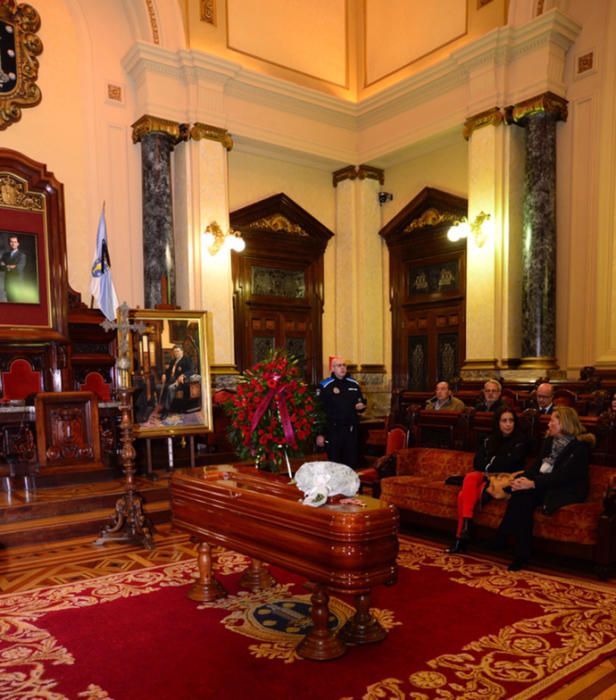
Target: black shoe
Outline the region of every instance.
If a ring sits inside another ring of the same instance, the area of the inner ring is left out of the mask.
[[[169,413],[165,411],[161,413],[159,417],[161,421],[162,420],[165,420],[167,418],[168,414]]]
[[[461,533],[460,534],[460,539],[467,542],[471,539],[471,530],[472,518],[464,518],[463,520]]]
[[[451,554],[460,554],[466,552],[466,542],[460,538],[456,538],[456,539],[452,546],[448,547],[444,552]]]
[[[523,557],[515,557],[508,567],[508,571],[512,571],[513,572],[522,570],[528,567],[528,559]]]

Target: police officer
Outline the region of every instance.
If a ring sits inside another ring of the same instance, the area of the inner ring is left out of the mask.
[[[326,447],[327,454],[330,461],[341,463],[354,468],[358,467],[359,458],[358,437],[359,415],[366,407],[366,400],[363,396],[358,382],[347,375],[347,367],[345,361],[341,358],[337,357],[332,360],[332,371],[331,376],[321,381],[319,387],[318,392],[325,414],[326,421],[325,434],[317,435],[316,442],[318,447]]]

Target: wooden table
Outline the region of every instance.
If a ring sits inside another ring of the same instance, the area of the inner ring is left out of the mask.
[[[335,659],[346,651],[346,645],[381,641],[387,633],[370,613],[370,589],[377,585],[395,583],[397,573],[396,558],[398,550],[398,514],[396,509],[370,497],[360,496],[361,505],[332,503],[318,508],[302,505],[302,493],[284,477],[256,471],[253,467],[217,465],[210,467],[182,470],[174,473],[171,480],[171,500],[173,525],[194,535],[200,542],[198,552],[199,577],[189,595],[197,601],[211,601],[227,594],[212,573],[210,545],[219,545],[254,558],[242,579],[242,585],[252,591],[272,585],[273,579],[261,562],[265,561],[304,576],[313,584],[312,605],[313,628],[296,649],[301,656],[315,660]],[[327,627],[329,590],[355,595],[356,612],[335,637]]]

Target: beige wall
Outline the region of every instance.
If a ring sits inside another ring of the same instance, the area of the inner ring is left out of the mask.
[[[531,94],[524,91],[561,90],[570,102],[569,121],[558,126],[558,360],[570,374],[587,364],[616,365],[616,265],[614,203],[616,196],[616,141],[615,48],[606,40],[616,32],[616,9],[610,0],[570,0],[559,4],[568,15],[547,7],[542,17],[532,21],[534,4],[529,0],[509,2],[514,25],[485,33],[502,22],[503,2],[496,0],[477,11],[477,2],[468,2],[481,28],[461,46],[449,47],[444,54],[431,54],[429,65],[416,61],[356,96],[341,88],[323,87],[326,83],[226,47],[226,3],[218,1],[219,21],[215,27],[198,19],[198,0],[35,0],[43,21],[40,33],[44,46],[39,79],[44,98],[38,107],[24,110],[22,120],[2,132],[1,143],[47,164],[65,187],[70,284],[89,300],[89,271],[102,201],[106,202],[113,275],[120,299],[134,306],[143,304],[140,149],[131,142],[131,124],[151,108],[154,115],[189,122],[200,120],[229,130],[237,143],[229,158],[229,201],[232,210],[282,190],[332,230],[336,221],[336,202],[330,171],[343,165],[369,163],[385,169],[385,189],[395,196],[381,211],[383,225],[427,184],[465,196],[468,191],[467,146],[460,134],[464,119],[486,107],[503,107]],[[349,66],[362,66],[363,2],[348,0]],[[331,251],[326,254],[326,304],[336,283]],[[199,208],[197,185],[189,192],[175,192],[189,211]],[[383,252],[383,317],[388,323],[387,290],[388,260]],[[591,51],[596,61],[592,70],[577,74],[578,58]],[[326,305],[324,354],[334,336],[333,319]],[[122,100],[109,99],[108,85],[121,87]],[[333,42],[337,64],[331,75],[340,70],[340,42]],[[407,59],[390,55],[390,68]],[[183,27],[182,8],[190,19],[190,28]],[[318,68],[322,75],[327,59],[327,49]],[[360,86],[364,77],[357,74],[350,82]],[[306,51],[307,42],[303,36],[296,45]],[[177,181],[190,182],[190,171]],[[340,15],[340,2],[331,5]]]

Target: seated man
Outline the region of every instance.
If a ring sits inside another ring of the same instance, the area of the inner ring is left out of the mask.
[[[429,400],[426,405],[426,410],[432,410],[461,411],[465,410],[465,404],[460,400],[454,397],[447,381],[441,381],[436,384],[435,391],[435,396]]]
[[[490,412],[495,412],[507,405],[501,400],[502,386],[497,380],[491,379],[485,382],[483,388],[483,398],[477,403],[475,407],[477,411]]]
[[[549,383],[542,383],[537,387],[536,398],[537,407],[540,414],[550,415],[554,409],[553,401],[554,393],[554,387]]]
[[[163,383],[160,402],[161,406],[161,411],[160,418],[164,420],[169,412],[178,391],[189,379],[193,370],[191,358],[185,355],[181,346],[175,345],[173,348],[173,357],[164,372],[162,377]]]

